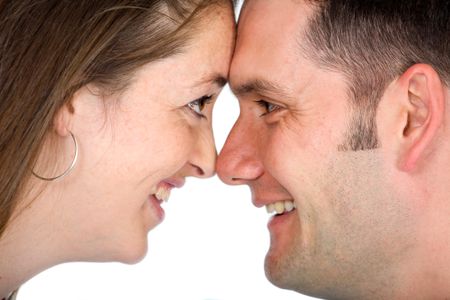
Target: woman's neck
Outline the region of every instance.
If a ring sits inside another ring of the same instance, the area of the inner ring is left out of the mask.
[[[32,238],[28,238],[15,233],[13,235],[11,230],[11,235],[5,234],[0,240],[0,257],[2,258],[0,261],[0,299],[8,296],[21,285],[37,274],[53,265],[49,258],[45,258],[46,254],[44,248]]]
[[[56,236],[58,235],[57,227],[51,219],[52,213],[45,209],[43,210],[39,199],[35,199],[31,204],[24,207],[18,207],[18,213],[12,216],[10,223],[0,239],[0,299],[7,296],[21,285],[42,271],[67,260],[61,256],[66,252],[61,247],[61,243]]]

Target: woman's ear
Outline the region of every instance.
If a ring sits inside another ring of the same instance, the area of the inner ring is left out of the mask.
[[[402,121],[403,123],[401,127],[403,131],[401,134],[398,167],[405,172],[409,172],[415,169],[419,163],[424,159],[439,131],[444,122],[445,102],[445,87],[442,83],[438,74],[431,66],[423,64],[416,64],[411,67],[399,78],[398,87],[400,90],[400,94],[403,99],[402,104],[403,108],[406,113],[406,117]]]
[[[105,100],[105,96],[101,89],[93,84],[87,84],[76,91],[73,95],[70,100],[65,103],[58,111],[55,115],[53,122],[54,133],[62,137],[70,136],[70,132],[79,128],[80,125],[86,126],[91,121],[106,120],[106,110],[107,108]]]
[[[69,136],[71,129],[72,121],[74,113],[74,109],[72,105],[71,101],[68,101],[59,109],[54,118],[53,123],[54,129],[57,135],[64,137]]]

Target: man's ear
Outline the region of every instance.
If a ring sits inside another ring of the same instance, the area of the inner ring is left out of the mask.
[[[401,127],[403,131],[401,134],[398,167],[405,172],[410,172],[416,169],[417,165],[424,159],[439,132],[440,127],[443,125],[445,109],[445,87],[442,83],[438,74],[431,66],[423,64],[416,64],[409,68],[399,79],[398,83],[401,90],[402,104],[406,116],[402,120],[403,123]]]

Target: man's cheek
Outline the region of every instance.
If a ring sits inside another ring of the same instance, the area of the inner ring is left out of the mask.
[[[298,184],[301,184],[304,180],[304,176],[308,173],[304,162],[302,149],[293,141],[287,142],[281,139],[274,139],[269,143],[267,145],[267,150],[264,159],[264,164],[267,171],[284,187],[288,190]]]

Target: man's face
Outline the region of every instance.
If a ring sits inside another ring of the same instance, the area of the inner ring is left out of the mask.
[[[249,0],[241,14],[236,51],[230,71],[230,84],[239,100],[241,113],[218,159],[217,171],[221,179],[229,184],[247,184],[251,188],[253,204],[258,207],[274,205],[285,211],[271,218],[268,226],[272,242],[265,261],[266,275],[275,285],[315,296],[345,298],[368,293],[371,286],[386,285],[395,277],[393,266],[401,261],[410,242],[403,237],[412,226],[408,218],[409,208],[400,201],[395,191],[391,165],[387,154],[380,149],[354,152],[341,151],[351,123],[352,109],[349,99],[348,84],[342,74],[321,69],[302,55],[300,46],[304,41],[302,33],[307,27],[307,18],[312,15],[312,7],[295,1],[271,1]],[[290,212],[290,200],[297,207]],[[274,204],[285,200],[287,205]]]

